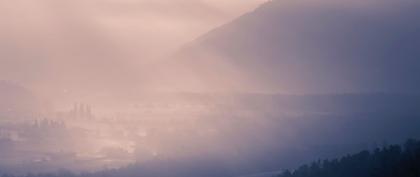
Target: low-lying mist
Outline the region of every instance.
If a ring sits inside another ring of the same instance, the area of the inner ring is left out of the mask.
[[[235,20],[237,16],[253,9],[265,0],[234,1],[212,0],[89,0],[48,0],[32,1],[17,0],[0,2],[0,41],[0,174],[32,174],[56,172],[91,173],[114,177],[233,177],[278,171],[318,159],[337,157],[364,149],[370,150],[392,143],[400,143],[409,138],[420,138],[420,96],[418,92],[417,64],[418,24],[413,22],[417,2],[405,0],[400,4],[386,0],[354,1],[310,0],[289,1],[273,0]]]
[[[33,99],[26,98],[30,91],[21,87],[6,95],[12,100],[21,100],[12,108],[0,111],[2,117],[0,127],[0,149],[1,153],[0,168],[2,172],[20,174],[59,171],[63,169],[79,172],[89,172],[116,169],[122,169],[118,173],[132,173],[149,176],[182,176],[186,174],[208,176],[236,176],[292,168],[302,163],[321,158],[330,158],[364,149],[373,149],[387,143],[400,143],[408,137],[418,138],[420,134],[418,130],[420,112],[418,111],[419,95],[387,94],[298,95],[248,94],[165,93],[140,95],[134,98],[117,100],[114,102],[76,103],[58,108],[50,107]],[[3,83],[4,87],[19,87],[10,83]],[[3,105],[12,105],[12,102],[3,101]],[[42,108],[28,109],[34,106]]]

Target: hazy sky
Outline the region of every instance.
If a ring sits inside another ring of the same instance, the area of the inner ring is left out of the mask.
[[[104,85],[108,85],[110,81],[115,85],[126,83],[141,82],[143,70],[149,69],[151,58],[162,57],[175,50],[183,44],[220,25],[226,23],[240,15],[255,8],[266,0],[122,0],[39,0],[35,1],[25,0],[0,0],[0,80],[12,80],[38,88],[51,88],[51,83],[60,90],[64,90],[73,85],[83,85],[84,89]]]

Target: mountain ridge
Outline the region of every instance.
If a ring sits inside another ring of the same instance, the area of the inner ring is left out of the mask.
[[[314,3],[306,4],[301,1],[291,4],[280,1],[271,1],[229,23],[213,30],[200,37],[179,51],[176,57],[180,63],[195,74],[210,78],[208,82],[216,86],[221,79],[225,83],[238,82],[251,89],[255,86],[286,93],[328,93],[361,92],[417,93],[420,88],[420,81],[416,76],[420,69],[420,63],[417,59],[420,53],[416,46],[420,43],[420,23],[416,22],[415,17],[420,14],[415,10],[420,4],[409,0],[400,2],[380,1],[371,1],[376,3],[356,4],[350,7],[340,3],[332,3],[328,0],[320,0],[326,7]],[[214,73],[212,67],[217,69],[222,68],[222,72]],[[224,81],[221,77],[228,80]]]

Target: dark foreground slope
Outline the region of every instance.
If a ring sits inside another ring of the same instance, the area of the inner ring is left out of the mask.
[[[403,145],[405,146],[394,145],[376,149],[372,152],[368,151],[363,151],[353,155],[348,155],[339,159],[326,160],[314,162],[308,165],[304,165],[293,171],[287,170],[277,177],[357,177],[420,177],[420,141],[413,140],[409,140]]]
[[[420,49],[420,23],[417,19],[420,15],[420,2],[413,0],[371,0],[367,1],[301,0],[292,1],[274,0],[263,5],[254,11],[243,16],[228,24],[214,30],[188,45],[179,53],[177,62],[182,64],[188,70],[193,70],[193,75],[198,75],[208,83],[220,86],[225,85],[239,90],[246,88],[257,89],[261,88],[292,93],[327,93],[360,92],[420,92]]]

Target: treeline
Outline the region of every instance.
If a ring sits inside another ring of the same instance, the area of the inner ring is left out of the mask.
[[[338,159],[318,161],[300,167],[293,171],[287,170],[277,177],[420,177],[420,141],[414,140],[408,140],[403,146],[397,145],[393,145],[375,149],[374,151],[365,151],[352,155],[348,155]]]

